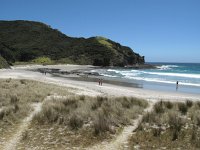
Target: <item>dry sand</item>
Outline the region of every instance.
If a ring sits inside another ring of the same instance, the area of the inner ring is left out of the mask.
[[[83,94],[93,96],[99,95],[112,96],[131,96],[135,97],[142,98],[152,101],[166,100],[179,101],[188,100],[186,99],[195,100],[200,100],[200,94],[191,94],[175,92],[168,92],[152,90],[143,89],[141,88],[127,87],[116,85],[104,83],[103,86],[99,86],[97,82],[90,82],[84,81],[72,80],[68,78],[58,77],[53,76],[49,74],[45,75],[41,73],[37,72],[31,71],[31,69],[42,68],[56,68],[67,71],[78,70],[78,69],[85,70],[92,68],[92,66],[86,65],[54,65],[50,66],[34,65],[27,65],[25,66],[16,66],[11,68],[13,69],[4,69],[0,70],[0,78],[5,78],[26,79],[35,80],[37,81],[54,84],[67,87],[75,88],[74,93],[79,94]]]

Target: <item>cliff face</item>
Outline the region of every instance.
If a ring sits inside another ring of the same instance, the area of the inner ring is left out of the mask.
[[[0,54],[10,63],[17,61],[30,61],[39,57],[48,57],[56,62],[70,62],[81,64],[89,64],[107,66],[111,65],[118,66],[132,65],[137,63],[142,64],[144,63],[144,57],[142,57],[138,54],[134,53],[132,49],[110,40],[102,37],[92,37],[87,39],[83,38],[75,38],[69,37],[57,30],[53,29],[49,26],[39,22],[27,21],[0,21]]]

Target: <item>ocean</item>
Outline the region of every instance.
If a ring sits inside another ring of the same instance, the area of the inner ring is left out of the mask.
[[[200,94],[200,63],[159,63],[155,62],[153,63],[149,63],[147,64],[152,64],[156,66],[156,68],[154,69],[139,69],[139,70],[127,68],[113,69],[112,68],[108,69],[103,69],[93,70],[93,72],[97,72],[103,76],[110,78],[112,80],[117,80],[129,83],[133,83],[138,84],[138,87],[149,89],[167,90],[174,91],[176,86],[176,82],[178,81],[179,83],[178,92],[180,92],[195,93]]]

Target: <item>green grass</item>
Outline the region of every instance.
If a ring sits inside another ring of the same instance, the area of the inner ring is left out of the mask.
[[[0,69],[3,68],[8,68],[9,66],[9,65],[5,59],[0,55]]]
[[[106,38],[102,37],[96,37],[97,41],[101,44],[106,46],[110,48],[112,48],[112,44],[108,42]]]

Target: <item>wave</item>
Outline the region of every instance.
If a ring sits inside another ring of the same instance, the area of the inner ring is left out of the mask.
[[[175,81],[171,81],[163,80],[156,78],[151,78],[137,77],[132,77],[128,76],[130,77],[126,76],[124,78],[137,80],[141,80],[151,82],[163,83],[174,84],[175,86],[176,82]],[[200,84],[192,83],[179,82],[179,86],[180,85],[195,86],[200,87]]]
[[[141,73],[141,71],[135,70],[119,70],[109,69],[106,71],[111,72],[123,74],[128,73]]]
[[[170,73],[156,72],[142,72],[146,74],[156,75],[167,76],[182,77],[191,78],[195,78],[200,79],[200,74],[189,74],[175,73]]]
[[[158,75],[163,76],[179,77],[192,78],[200,79],[200,74],[191,74],[177,73],[157,72],[151,72],[143,71],[135,70],[123,71],[111,69],[106,70],[109,72],[112,72],[123,75],[124,76],[138,76],[142,74]]]
[[[176,65],[163,65],[161,66],[156,66],[157,69],[162,70],[169,70],[170,69],[180,67]]]
[[[113,78],[118,76],[111,75],[100,73],[100,75],[102,75],[106,77],[113,77]]]

